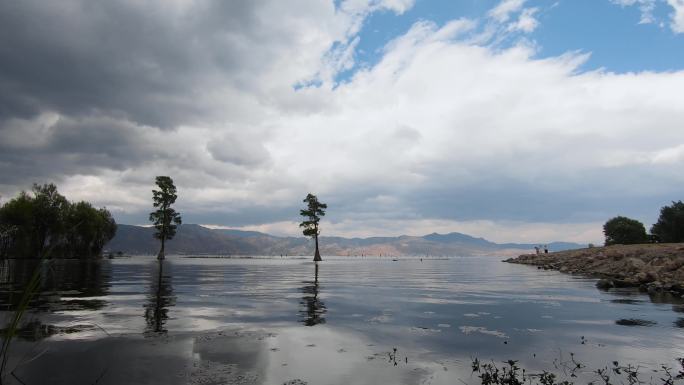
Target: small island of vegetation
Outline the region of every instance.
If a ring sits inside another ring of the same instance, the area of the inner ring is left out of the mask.
[[[34,184],[31,194],[23,191],[0,207],[0,258],[92,258],[101,256],[103,248],[116,234],[117,225],[110,212],[105,208],[96,208],[86,201],[72,202],[59,193],[55,184]]]

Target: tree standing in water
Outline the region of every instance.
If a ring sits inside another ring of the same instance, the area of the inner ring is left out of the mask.
[[[320,217],[325,216],[325,209],[327,209],[327,204],[321,203],[315,195],[309,193],[303,201],[303,202],[307,203],[307,208],[300,210],[300,215],[306,218],[299,226],[303,228],[303,233],[305,236],[312,237],[315,241],[315,249],[314,262],[322,261],[319,250],[318,237],[320,234],[319,225]]]
[[[153,236],[161,241],[161,247],[158,256],[158,260],[163,260],[165,257],[165,241],[171,239],[175,236],[177,225],[181,224],[181,215],[170,206],[175,203],[177,196],[177,190],[171,178],[167,176],[156,176],[156,184],[160,190],[152,190],[153,194],[154,207],[158,209],[151,213],[149,217],[157,231]]]

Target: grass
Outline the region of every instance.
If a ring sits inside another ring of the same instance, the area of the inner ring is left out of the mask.
[[[31,301],[34,296],[38,291],[41,279],[41,275],[42,265],[51,262],[44,257],[48,254],[46,252],[40,259],[26,287],[22,290],[21,299],[17,307],[11,316],[8,326],[5,330],[2,346],[0,350],[0,385],[5,382],[6,372],[11,343],[13,338],[19,329],[21,320],[28,309]]]

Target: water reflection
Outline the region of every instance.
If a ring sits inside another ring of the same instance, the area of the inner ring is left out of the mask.
[[[35,271],[39,270],[39,280],[38,290],[30,304],[30,308],[34,310],[50,311],[73,310],[99,310],[105,305],[104,301],[89,297],[100,297],[108,295],[110,286],[111,272],[111,267],[107,261],[89,261],[55,260],[42,261],[28,260],[0,260],[0,305],[4,311],[15,311],[23,293]]]
[[[141,257],[102,263],[103,289],[91,288],[84,291],[109,291],[105,297],[85,297],[77,290],[51,297],[73,308],[59,312],[38,311],[26,320],[40,319],[25,326],[12,354],[15,359],[34,356],[37,338],[49,350],[20,368],[17,373],[28,384],[51,382],[56,384],[95,383],[105,367],[107,371],[100,384],[164,383],[169,384],[208,383],[239,383],[244,382],[281,383],[298,379],[310,383],[430,383],[439,385],[459,383],[456,372],[465,367],[464,381],[477,384],[478,378],[469,378],[469,356],[493,361],[520,360],[520,365],[540,370],[556,368],[556,358],[566,363],[568,351],[586,365],[602,366],[612,360],[658,368],[660,363],[673,366],[672,358],[684,356],[684,305],[680,299],[628,290],[596,291],[594,281],[481,258],[427,261],[375,259],[326,259],[326,267],[295,259],[212,259],[168,258],[162,263]],[[80,300],[107,303],[100,311],[84,311]],[[7,275],[16,273],[0,269],[0,282],[11,282]],[[166,333],[174,338],[141,338]],[[111,289],[108,276],[111,263]],[[82,269],[76,263],[69,268]]]
[[[169,318],[168,313],[170,307],[175,306],[175,297],[171,283],[171,274],[165,275],[164,273],[165,267],[170,270],[170,265],[163,260],[160,260],[154,264],[156,266],[151,277],[153,277],[148,297],[148,301],[144,306],[145,310],[144,315],[146,322],[145,335],[165,334],[167,331],[165,327],[166,322]]]
[[[328,311],[325,305],[319,298],[319,264],[315,263],[314,282],[304,282],[308,284],[304,286],[300,289],[304,294],[300,303],[306,308],[300,311],[300,315],[302,316],[301,322],[308,326],[313,326],[327,322],[325,321],[324,314]]]
[[[97,325],[89,324],[83,324],[63,325],[61,326],[49,324],[44,324],[39,318],[31,318],[28,322],[24,322],[21,327],[14,331],[14,335],[22,340],[36,342],[55,335],[62,335],[78,333],[86,331],[97,331],[98,329]],[[7,328],[0,330],[0,335],[7,335]]]
[[[93,325],[56,325],[50,315],[60,312],[71,311],[97,311],[105,307],[107,303],[102,298],[109,294],[111,275],[111,265],[106,261],[49,260],[45,261],[5,259],[0,261],[0,304],[2,319],[9,320],[11,314],[18,310],[25,291],[34,274],[38,274],[38,286],[29,304],[29,308],[24,315],[16,333],[19,338],[32,341],[37,341],[58,334],[69,334],[93,328]],[[41,313],[48,313],[47,317],[40,316]],[[0,332],[4,332],[4,327]]]

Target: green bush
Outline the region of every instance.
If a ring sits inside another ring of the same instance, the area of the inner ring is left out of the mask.
[[[621,216],[617,216],[607,221],[603,226],[603,230],[605,237],[605,246],[616,244],[633,244],[648,243],[648,237],[644,225],[639,221],[629,218]]]

